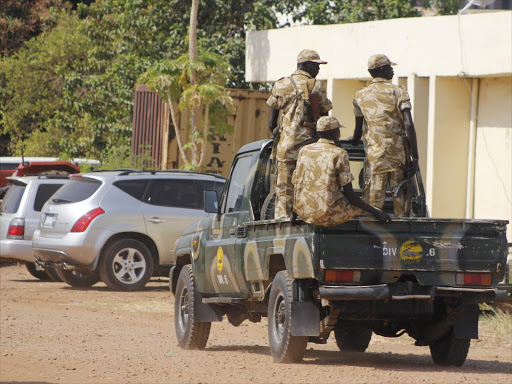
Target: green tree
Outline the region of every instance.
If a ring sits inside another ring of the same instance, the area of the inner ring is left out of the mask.
[[[186,54],[175,60],[165,59],[152,66],[141,76],[140,81],[146,84],[152,89],[168,104],[180,154],[188,169],[200,169],[204,164],[206,145],[210,129],[223,134],[231,128],[224,122],[229,110],[234,109],[234,103],[224,86],[225,81],[229,74],[229,65],[225,63],[220,55],[202,50],[199,50],[194,60],[190,60],[190,55]],[[186,107],[190,110],[196,109],[197,118],[195,122],[191,118],[191,134],[187,143],[183,141],[183,132],[188,128],[181,125],[178,113],[178,107],[182,112]],[[191,82],[193,71],[195,75],[195,81]]]
[[[2,133],[10,135],[10,153],[19,153],[23,145],[26,149],[25,155],[60,155],[70,144],[88,146],[90,127],[80,113],[62,114],[74,106],[66,105],[69,101],[66,96],[69,79],[88,71],[87,52],[91,47],[89,39],[80,30],[81,21],[64,13],[56,15],[58,26],[27,42],[26,46],[20,49],[14,54],[0,60],[0,125]],[[71,155],[87,153],[84,151],[68,152]],[[65,118],[71,119],[64,125]]]

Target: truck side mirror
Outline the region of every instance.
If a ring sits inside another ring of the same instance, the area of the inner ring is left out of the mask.
[[[213,190],[204,190],[203,195],[204,211],[208,213],[220,213],[219,210],[219,205],[218,200],[217,191]]]

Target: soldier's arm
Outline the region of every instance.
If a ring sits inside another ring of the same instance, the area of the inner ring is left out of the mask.
[[[418,158],[417,139],[414,124],[412,118],[411,111],[408,107],[402,111],[404,119],[404,123],[406,132],[410,146],[411,150],[411,154],[413,158],[413,163],[411,169],[406,171],[409,173],[415,173],[417,169],[418,165]]]
[[[361,116],[356,116],[355,119],[355,127],[352,138],[348,138],[352,140],[352,145],[357,145],[360,140],[361,140],[362,134],[362,130],[364,118]]]
[[[343,192],[347,200],[353,205],[367,212],[368,212],[382,222],[390,222],[391,220],[390,216],[386,213],[382,211],[375,208],[367,203],[358,196],[357,196],[353,190],[352,183],[349,183],[343,186]]]
[[[276,127],[279,114],[279,110],[269,107],[270,108],[269,126],[270,132],[273,133],[273,131]]]

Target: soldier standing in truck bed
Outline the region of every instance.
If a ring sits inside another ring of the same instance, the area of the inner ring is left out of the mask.
[[[366,202],[379,209],[383,209],[386,193],[386,187],[389,182],[392,191],[404,179],[404,175],[411,175],[416,172],[418,165],[418,156],[416,134],[411,114],[411,105],[409,95],[404,88],[391,83],[394,73],[392,66],[397,64],[391,62],[388,57],[382,54],[370,56],[368,63],[368,70],[373,78],[369,86],[357,91],[353,102],[356,119],[356,125],[352,139],[355,144],[363,137],[366,155],[365,166],[365,178],[363,195]],[[395,216],[404,216],[405,210],[405,200],[403,195],[393,196]],[[403,133],[406,133],[411,149],[412,161],[407,169],[405,169],[406,160]]]
[[[318,94],[320,115],[327,115],[332,108],[332,103],[327,97],[326,90],[321,82],[314,80],[318,73],[320,64],[326,64],[314,50],[304,49],[299,54],[297,58],[297,69],[291,76],[279,79],[274,85],[272,93],[267,102],[270,107],[270,114],[269,127],[274,135],[280,133],[280,138],[275,151],[277,163],[275,218],[285,218],[291,216],[293,201],[293,192],[292,175],[295,168],[299,148],[303,142],[313,137],[315,133],[314,124],[316,123],[312,114],[310,102],[310,95]],[[282,112],[278,126],[278,118],[280,110]]]
[[[304,146],[298,153],[297,166],[293,174],[294,194],[294,212],[304,221],[311,224],[322,226],[332,226],[340,224],[362,215],[367,211],[381,221],[386,222],[390,221],[389,215],[371,206],[355,194],[352,187],[353,176],[350,171],[349,157],[346,151],[335,144],[340,138],[340,125],[337,119],[329,116],[319,118],[317,125],[317,133],[319,140],[315,143]]]

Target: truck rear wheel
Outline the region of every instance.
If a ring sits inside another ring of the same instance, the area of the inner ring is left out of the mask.
[[[367,349],[372,336],[372,330],[368,328],[355,325],[340,324],[335,327],[334,332],[337,345],[340,351],[353,352],[363,352]]]
[[[459,367],[463,365],[466,359],[469,350],[471,339],[457,339],[454,335],[453,330],[452,330],[441,339],[435,342],[430,345],[430,351],[433,360],[436,365],[447,366],[455,366]]]
[[[271,354],[275,362],[282,363],[298,362],[302,361],[306,350],[308,338],[303,336],[291,336],[291,313],[292,291],[292,281],[288,276],[287,271],[279,271],[276,275],[273,281],[269,300],[268,317],[268,331]]]
[[[195,319],[195,288],[194,277],[191,265],[185,265],[182,269],[177,282],[174,309],[175,330],[178,343],[181,348],[189,350],[194,349],[204,349],[208,340],[211,326],[211,322],[197,322]]]

